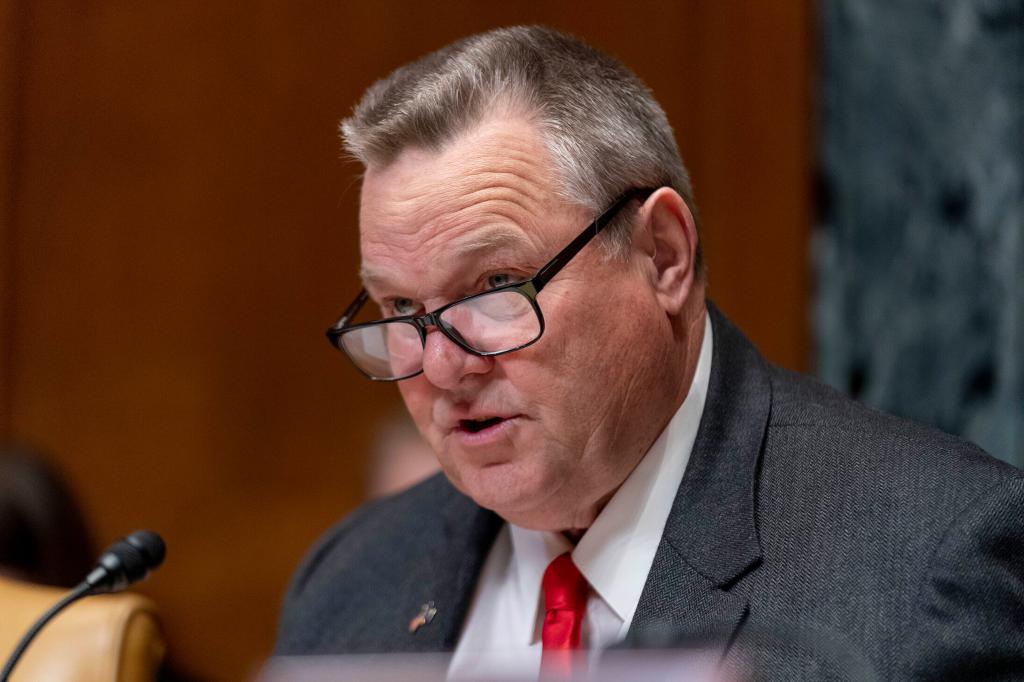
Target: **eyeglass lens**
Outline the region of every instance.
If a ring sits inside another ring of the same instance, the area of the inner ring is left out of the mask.
[[[520,347],[537,339],[541,332],[541,323],[529,298],[518,290],[511,289],[485,293],[465,300],[444,310],[437,320],[447,335],[472,350],[482,353],[498,353]],[[423,343],[417,326],[412,321],[395,321],[354,328],[342,335],[340,341],[351,358],[365,373],[378,378],[396,378],[414,374],[422,369]]]

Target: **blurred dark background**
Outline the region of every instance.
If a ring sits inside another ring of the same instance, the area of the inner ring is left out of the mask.
[[[1021,127],[1023,30],[1017,2],[896,3],[789,0],[650,2],[444,2],[163,3],[0,1],[0,438],[44,449],[76,493],[97,546],[140,526],[160,530],[169,546],[167,564],[141,588],[162,607],[175,666],[202,679],[231,680],[251,675],[271,649],[279,601],[290,573],[312,540],[369,494],[374,444],[399,403],[394,387],[367,383],[324,341],[323,332],[358,289],[356,215],[359,167],[341,157],[335,126],[376,77],[456,38],[500,25],[540,22],[568,31],[621,58],[647,82],[666,109],[693,177],[702,217],[712,296],[773,362],[821,376],[873,404],[971,435],[1005,459],[1024,463]],[[995,92],[1006,100],[980,117],[979,96]],[[979,147],[987,129],[1002,135]]]

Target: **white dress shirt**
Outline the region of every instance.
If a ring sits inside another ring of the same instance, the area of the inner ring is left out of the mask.
[[[571,551],[574,562],[591,587],[580,639],[592,663],[601,650],[622,640],[627,634],[688,461],[704,407],[711,367],[712,331],[708,315],[695,375],[685,400],[662,433],[575,546],[563,534],[525,529],[507,523],[502,527],[487,558],[448,672],[449,679],[531,679],[539,676],[542,648],[541,636],[544,613],[541,581],[548,564],[558,555]]]

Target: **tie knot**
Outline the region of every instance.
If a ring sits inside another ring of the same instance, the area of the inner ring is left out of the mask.
[[[546,611],[561,609],[568,609],[580,612],[586,604],[588,593],[588,584],[574,563],[569,553],[565,553],[555,558],[546,569],[542,581]]]

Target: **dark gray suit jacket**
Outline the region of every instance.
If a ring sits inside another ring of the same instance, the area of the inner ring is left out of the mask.
[[[714,347],[708,398],[694,448],[633,621],[631,636],[641,643],[673,641],[675,634],[710,628],[735,641],[759,640],[771,654],[799,649],[810,640],[844,660],[839,667],[869,666],[880,679],[1024,679],[1024,472],[995,460],[970,443],[868,409],[815,382],[766,363],[739,331],[711,305]],[[404,493],[362,506],[320,540],[295,575],[283,605],[276,654],[443,651],[454,648],[483,563],[502,522],[437,476]],[[408,623],[428,601],[438,609],[433,620],[411,635]],[[784,675],[819,679],[823,668],[812,660]]]

